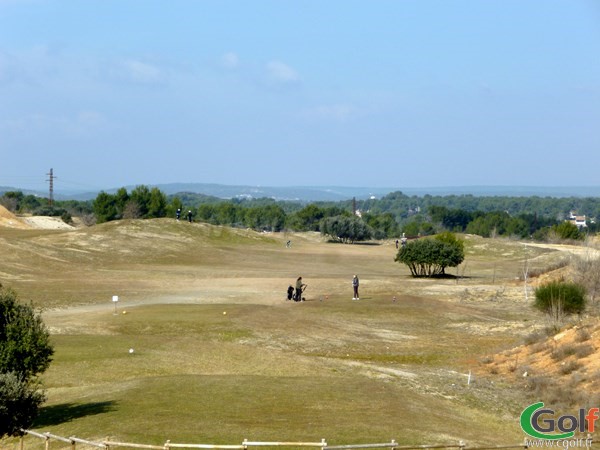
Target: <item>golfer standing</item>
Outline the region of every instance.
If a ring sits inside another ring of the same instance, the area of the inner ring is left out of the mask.
[[[302,281],[302,277],[298,277],[296,282],[295,289],[295,301],[302,301],[302,295],[303,289],[305,285]]]
[[[358,292],[359,286],[359,280],[357,276],[358,275],[354,275],[352,280],[352,284],[354,293],[353,300],[359,300],[359,290]]]

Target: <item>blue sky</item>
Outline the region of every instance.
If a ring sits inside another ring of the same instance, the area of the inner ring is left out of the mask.
[[[364,186],[383,187],[470,186],[598,186],[600,162],[600,0],[397,0],[393,1],[313,0],[291,1],[249,0],[0,0],[0,185],[45,189],[48,170],[54,168],[57,189],[97,189],[139,184],[190,182],[276,186]]]

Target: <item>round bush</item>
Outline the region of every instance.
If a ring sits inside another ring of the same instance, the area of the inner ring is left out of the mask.
[[[585,296],[586,292],[584,287],[580,284],[560,281],[554,281],[543,285],[537,288],[535,292],[535,301],[534,306],[540,310],[548,313],[552,313],[553,309],[559,307],[565,314],[580,313],[585,309]]]

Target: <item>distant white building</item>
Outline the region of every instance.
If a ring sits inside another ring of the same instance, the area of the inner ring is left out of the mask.
[[[581,228],[585,228],[587,227],[586,216],[584,215],[577,215],[576,211],[570,211],[568,221],[572,223],[581,229]]]

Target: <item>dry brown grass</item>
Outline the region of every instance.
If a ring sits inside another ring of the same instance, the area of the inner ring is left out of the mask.
[[[233,443],[245,437],[260,439],[318,439],[341,443],[396,439],[407,444],[464,439],[472,443],[504,443],[521,440],[515,419],[525,405],[522,394],[497,377],[485,378],[478,369],[482,358],[515,345],[541,325],[542,318],[524,299],[523,283],[516,278],[525,257],[542,267],[560,254],[554,249],[525,247],[522,243],[467,237],[467,258],[456,279],[411,279],[408,270],[393,261],[396,250],[392,241],[368,245],[327,244],[316,234],[268,234],[163,219],[144,221],[123,221],[70,231],[0,229],[0,281],[41,307],[57,348],[56,360],[44,377],[50,401],[39,426],[68,435],[111,435],[144,443],[160,443],[167,439]],[[308,285],[305,303],[285,302],[285,290],[300,274]],[[353,303],[351,281],[354,272],[361,278],[361,300]],[[515,376],[526,359],[513,353],[506,361]],[[508,373],[495,359],[486,363],[487,372]],[[116,316],[110,298],[120,295]],[[466,385],[468,371],[475,374],[474,384]],[[126,350],[136,348],[133,358]],[[289,238],[293,248],[284,247]],[[60,417],[75,416],[67,422]]]

